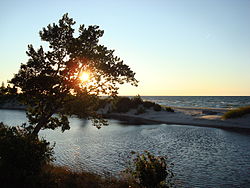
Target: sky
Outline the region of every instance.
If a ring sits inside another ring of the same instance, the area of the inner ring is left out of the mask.
[[[27,62],[26,50],[28,44],[32,44],[36,48],[44,44],[39,38],[39,31],[51,23],[56,23],[66,13],[76,21],[76,26],[83,24],[87,26],[92,25],[97,25],[105,31],[100,43],[115,51],[115,55],[119,57],[136,72],[136,77],[139,81],[139,87],[133,87],[127,84],[120,86],[119,95],[166,96],[250,96],[250,90],[250,0],[70,0],[45,0],[41,1],[27,0],[0,0],[0,82],[10,80],[19,69],[21,63]]]

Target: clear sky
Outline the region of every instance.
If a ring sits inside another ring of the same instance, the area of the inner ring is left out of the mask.
[[[108,47],[115,50],[117,55],[136,72],[136,77],[139,81],[139,87],[135,88],[128,85],[121,86],[119,95],[241,95],[250,95],[250,0],[46,0],[40,1],[30,0],[0,0],[0,81],[5,81],[11,79],[13,74],[17,72],[21,63],[27,62],[26,50],[29,43],[38,48],[41,43],[38,32],[50,23],[56,22],[67,12],[78,24],[93,25],[99,25],[105,32],[101,42]]]

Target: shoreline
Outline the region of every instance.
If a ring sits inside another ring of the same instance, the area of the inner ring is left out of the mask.
[[[24,107],[0,107],[0,110],[19,110],[24,111],[27,109]]]
[[[144,125],[154,125],[161,124],[172,125],[191,126],[201,127],[216,128],[225,130],[229,130],[237,132],[237,131],[244,132],[242,131],[250,133],[250,127],[243,127],[227,126],[223,126],[207,124],[197,123],[189,123],[173,122],[156,120],[152,120],[144,118],[125,115],[109,114],[111,115],[105,115],[104,118],[118,120],[126,122],[125,124],[129,126],[130,125],[139,125],[137,126]]]
[[[230,109],[224,109],[220,108],[220,109],[213,108],[179,107],[172,107],[175,111],[174,113],[170,112],[162,111],[156,112],[152,110],[147,110],[145,114],[135,115],[135,110],[131,110],[127,113],[117,113],[103,114],[103,118],[113,119],[117,119],[123,121],[128,122],[128,124],[161,124],[172,125],[170,124],[179,125],[183,125],[205,127],[225,129],[225,130],[240,131],[250,132],[250,115],[240,118],[233,119],[223,120],[221,116]]]
[[[241,118],[231,119],[225,120],[221,119],[221,116],[230,109],[218,108],[213,108],[191,107],[172,107],[175,111],[174,113],[170,112],[162,111],[157,112],[151,109],[146,111],[146,113],[135,115],[135,110],[133,109],[126,113],[102,113],[103,118],[120,120],[124,122],[128,125],[136,125],[161,124],[172,125],[170,124],[179,125],[183,125],[203,127],[218,128],[226,130],[250,132],[250,115]],[[26,107],[22,106],[7,106],[3,107],[3,105],[0,109],[5,110],[20,110],[24,111]]]

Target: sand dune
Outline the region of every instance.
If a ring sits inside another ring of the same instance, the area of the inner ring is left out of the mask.
[[[135,115],[135,110],[132,110],[127,113],[113,113],[106,115],[106,117],[124,120],[137,120],[143,123],[153,123],[170,124],[189,125],[198,126],[211,127],[227,129],[244,130],[250,131],[250,115],[240,118],[225,120],[222,119],[222,115],[230,109],[201,108],[194,108],[174,107],[175,112],[174,113],[163,111],[157,112],[153,110],[148,110],[144,113],[139,115]]]

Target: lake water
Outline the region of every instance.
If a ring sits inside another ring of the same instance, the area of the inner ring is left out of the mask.
[[[220,129],[188,126],[172,125],[125,125],[118,121],[112,120],[109,126],[103,127],[99,130],[92,126],[89,121],[82,120],[75,118],[70,118],[71,129],[62,133],[58,130],[53,131],[51,130],[41,131],[40,136],[44,137],[52,143],[56,141],[55,152],[56,159],[55,163],[59,165],[64,165],[76,170],[82,169],[100,173],[106,172],[110,172],[114,175],[118,175],[120,171],[126,167],[126,163],[130,151],[140,151],[147,150],[153,153],[168,156],[170,162],[174,163],[173,170],[179,183],[183,187],[250,187],[250,135],[222,130]],[[17,125],[27,121],[25,115],[25,111],[4,110],[0,110],[0,120],[9,125]]]
[[[170,106],[183,107],[199,107],[218,108],[234,108],[243,106],[250,105],[250,96],[142,96],[143,99],[153,101],[162,105]]]

